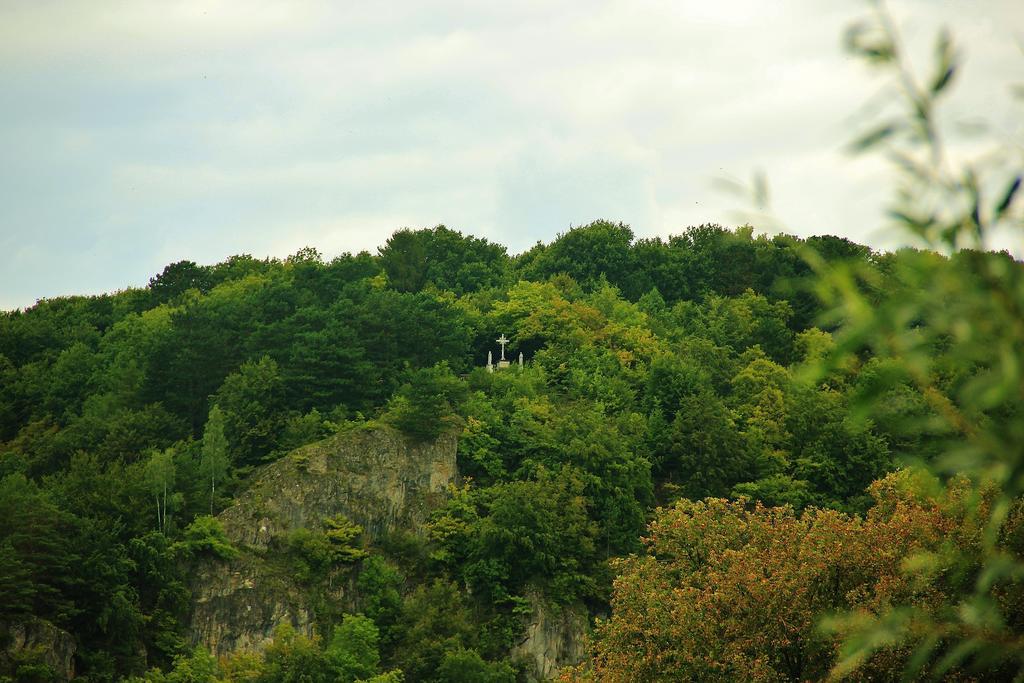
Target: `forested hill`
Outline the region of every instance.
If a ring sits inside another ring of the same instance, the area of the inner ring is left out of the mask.
[[[207,267],[187,260],[169,265],[145,287],[99,296],[50,299],[0,316],[0,621],[5,632],[40,620],[72,634],[75,672],[84,680],[103,681],[145,675],[151,680],[296,680],[281,672],[308,669],[309,680],[457,680],[514,680],[523,665],[508,654],[522,637],[527,596],[607,614],[618,557],[646,552],[641,540],[658,507],[708,497],[749,499],[766,505],[863,515],[880,498],[867,490],[909,456],[928,463],[947,434],[932,426],[944,404],[922,390],[911,366],[871,356],[866,345],[813,376],[804,369],[834,355],[843,312],[822,302],[819,272],[847,270],[871,307],[931,296],[923,268],[971,283],[981,259],[1020,279],[1020,265],[1005,255],[963,252],[951,258],[914,250],[882,254],[837,237],[754,236],[751,230],[701,226],[665,240],[636,238],[627,226],[597,221],[512,257],[503,246],[444,228],[397,232],[377,251],[325,260],[312,248],[282,260],[237,256]],[[458,468],[466,481],[434,515],[425,538],[410,536],[372,545],[342,521],[325,539],[298,539],[282,552],[306,572],[311,590],[340,563],[360,575],[361,614],[319,625],[320,640],[284,633],[265,654],[217,663],[188,640],[189,572],[197,558],[233,552],[211,515],[227,507],[253,470],[305,444],[369,422],[389,423],[415,441],[430,441],[448,429],[459,433]],[[19,680],[49,680],[53,666],[39,650],[8,648],[0,672]],[[983,366],[956,359],[941,363],[949,341],[938,339],[926,351],[939,360],[935,386],[950,395]],[[484,366],[501,333],[512,340],[506,352],[526,365],[489,373]],[[866,415],[852,407],[881,392],[885,409]],[[823,646],[816,655],[826,671],[835,651]],[[358,553],[329,552],[333,541]]]

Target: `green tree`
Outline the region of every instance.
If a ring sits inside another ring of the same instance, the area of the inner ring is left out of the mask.
[[[379,633],[377,627],[371,619],[362,615],[345,614],[341,624],[334,627],[330,641],[325,646],[324,654],[338,683],[350,683],[370,678],[379,672],[380,658],[378,649],[379,641]]]
[[[356,593],[362,613],[373,620],[379,631],[382,649],[390,649],[397,636],[396,626],[402,614],[402,598],[401,591],[405,578],[398,568],[377,555],[373,555],[366,558],[361,565],[356,583],[357,589]]]
[[[337,515],[325,520],[325,529],[324,534],[331,549],[331,558],[334,562],[343,563],[353,563],[367,556],[367,552],[354,545],[363,533],[363,527],[354,523],[343,515]]]
[[[465,398],[468,392],[466,384],[453,374],[446,361],[431,367],[410,372],[406,383],[401,386],[389,403],[383,419],[417,441],[429,441],[437,438],[447,427],[456,413],[456,408]]]
[[[437,670],[437,680],[447,683],[513,683],[516,679],[515,673],[510,665],[506,662],[487,662],[474,650],[462,648],[445,653]]]
[[[711,380],[705,367],[694,359],[672,354],[665,354],[657,357],[652,361],[647,371],[644,401],[648,410],[659,408],[667,413],[674,415],[680,408],[684,399],[711,388]]]
[[[461,575],[479,596],[492,603],[501,604],[523,595],[531,588],[540,589],[557,602],[568,603],[597,595],[598,589],[594,577],[597,554],[598,527],[589,517],[582,478],[578,472],[567,468],[556,475],[541,469],[535,481],[515,481],[478,490],[465,489],[436,516],[431,525],[431,535],[442,547],[435,556]]]
[[[75,606],[68,587],[74,582],[74,568],[79,560],[75,546],[69,542],[73,536],[75,521],[73,517],[60,510],[36,484],[18,472],[0,479],[0,560],[7,570],[2,573],[5,599],[0,607],[0,614],[6,620],[22,618],[30,614],[63,623],[76,613]]]
[[[217,679],[218,669],[216,659],[201,647],[196,647],[192,652],[175,658],[171,671],[162,679],[161,683],[214,683]]]
[[[440,225],[434,228],[414,231],[406,229],[395,232],[379,251],[381,263],[391,286],[402,292],[419,292],[429,283],[440,289],[449,290],[459,295],[496,285],[502,281],[508,266],[508,258],[504,247],[480,238],[466,236]]]
[[[212,516],[198,516],[185,529],[180,540],[171,546],[172,551],[190,558],[202,554],[208,554],[223,560],[229,560],[238,557],[239,553],[228,538],[219,520]]]
[[[229,466],[228,443],[225,434],[225,417],[218,405],[214,405],[211,411],[203,433],[201,457],[201,474],[210,481],[210,515],[213,516],[216,491],[216,483],[223,480],[227,475]]]
[[[0,545],[0,591],[5,596],[5,600],[2,616],[6,622],[15,618],[31,614],[33,607],[33,599],[36,593],[31,576],[31,569],[22,559],[12,544],[10,538],[6,538]]]
[[[540,250],[524,265],[525,275],[535,279],[546,279],[557,274],[568,274],[586,290],[592,290],[600,284],[603,278],[608,282],[620,288],[631,283],[634,267],[631,249],[634,234],[628,226],[601,220],[588,225],[572,228],[546,247]]]
[[[257,464],[273,452],[276,447],[285,423],[284,387],[278,365],[273,359],[265,356],[256,361],[244,363],[237,371],[228,376],[214,397],[214,402],[223,412],[224,428],[233,462],[238,466]]]
[[[786,301],[772,302],[766,297],[749,289],[736,296],[728,297],[712,295],[699,305],[686,303],[677,306],[674,314],[686,329],[693,334],[707,338],[719,346],[729,346],[739,353],[757,345],[774,360],[781,364],[788,364],[793,358],[793,333],[789,326],[793,311]]]
[[[411,591],[405,601],[400,621],[395,630],[400,635],[393,650],[393,663],[400,668],[411,681],[432,679],[446,653],[460,647],[472,646],[478,640],[480,628],[474,620],[465,596],[454,583],[441,579],[433,579],[421,584]]]
[[[175,452],[173,447],[159,451],[153,451],[146,463],[144,473],[146,483],[150,493],[156,501],[158,529],[166,534],[168,515],[168,491],[173,492],[176,476]]]
[[[669,430],[670,443],[662,466],[670,479],[679,482],[683,494],[693,499],[726,495],[735,484],[758,478],[757,460],[750,452],[749,444],[737,428],[734,414],[715,393],[705,390],[698,394],[683,398]]]
[[[198,266],[195,262],[184,260],[169,265],[159,274],[151,278],[149,282],[149,289],[156,304],[167,302],[183,294],[190,289],[194,289],[205,292],[209,289],[211,284],[210,269],[203,266]]]
[[[427,283],[428,251],[426,240],[417,232],[407,229],[394,232],[380,250],[382,264],[392,287],[403,292],[419,292]]]
[[[275,630],[273,641],[264,652],[264,661],[259,676],[255,679],[256,683],[329,683],[335,680],[331,662],[321,649],[317,640],[298,633],[288,624],[283,624]]]
[[[351,312],[346,310],[350,304],[340,304],[327,309],[301,308],[284,326],[291,342],[281,360],[281,371],[289,406],[302,411],[312,408],[329,411],[340,404],[353,409],[362,409],[367,406],[361,399],[365,393],[365,386],[377,381],[378,370],[367,356],[365,341],[350,321]]]
[[[316,585],[328,578],[333,578],[341,568],[352,564],[367,556],[367,552],[356,546],[356,542],[363,531],[362,527],[353,523],[342,514],[324,521],[325,527],[323,531],[300,528],[293,531],[287,536],[287,546],[293,562],[296,578],[303,582]]]
[[[138,592],[139,606],[143,627],[140,639],[147,652],[147,663],[151,666],[168,666],[174,657],[186,651],[187,641],[186,619],[191,607],[191,595],[187,585],[185,570],[168,538],[159,532],[150,531],[143,535],[130,539],[127,544],[127,554],[131,564],[130,583]]]

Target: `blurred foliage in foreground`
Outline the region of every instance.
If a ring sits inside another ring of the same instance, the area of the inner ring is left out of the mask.
[[[834,677],[853,672],[878,651],[894,647],[911,647],[906,676],[944,677],[957,669],[987,678],[1018,679],[1024,674],[1024,605],[1015,596],[1024,577],[1020,540],[1020,503],[1024,481],[1024,275],[1008,256],[981,251],[998,235],[1012,235],[1019,249],[1024,243],[1024,221],[1019,198],[1024,151],[1019,141],[997,140],[970,160],[950,146],[938,119],[938,107],[962,66],[949,33],[938,35],[932,72],[924,79],[914,73],[900,35],[884,5],[876,3],[870,18],[849,28],[847,47],[880,69],[897,95],[895,111],[881,113],[876,126],[854,144],[860,152],[878,150],[893,162],[899,181],[888,213],[896,225],[938,251],[953,252],[961,267],[956,272],[934,267],[934,257],[924,253],[902,262],[903,280],[915,284],[914,291],[873,306],[862,293],[873,277],[862,269],[818,267],[822,283],[820,291],[834,321],[841,322],[832,366],[866,349],[879,358],[893,358],[934,409],[928,420],[905,428],[944,436],[944,447],[929,466],[942,477],[966,477],[972,484],[963,501],[964,524],[976,529],[976,544],[948,543],[908,555],[903,564],[904,575],[923,582],[939,574],[965,582],[939,609],[921,609],[916,600],[895,600],[881,609],[853,611],[825,621],[825,628],[844,637]],[[867,416],[885,409],[885,381],[863,397],[860,409]]]

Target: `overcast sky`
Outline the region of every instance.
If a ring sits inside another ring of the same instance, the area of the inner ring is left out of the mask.
[[[865,11],[856,0],[772,0],[572,2],[229,2],[1,0],[0,5],[0,308],[25,307],[41,297],[139,287],[167,264],[184,258],[210,264],[235,253],[283,257],[308,244],[330,258],[344,251],[375,250],[395,228],[444,225],[503,243],[514,252],[596,218],[624,221],[640,236],[668,235],[703,222],[737,225],[743,201],[714,187],[715,178],[747,179],[760,168],[770,181],[774,211],[794,235],[837,234],[878,247],[894,247],[894,238],[880,231],[885,167],[843,154],[855,112],[879,86],[862,65],[842,54],[842,29]],[[906,0],[892,3],[912,45],[923,44],[941,22],[950,26],[967,56],[965,76],[948,109],[953,117],[993,116],[1003,133],[1015,119],[1000,119],[1009,83],[1023,81],[1024,2],[1017,0]]]

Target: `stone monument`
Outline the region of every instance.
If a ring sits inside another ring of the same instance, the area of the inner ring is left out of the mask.
[[[497,369],[504,369],[509,367],[510,363],[505,357],[505,346],[510,340],[507,339],[503,333],[496,341],[501,345],[501,357],[497,365]]]
[[[501,358],[495,363],[493,359],[492,351],[488,350],[486,366],[488,372],[492,373],[496,370],[511,368],[511,362],[506,358],[505,351],[505,346],[511,342],[503,333],[496,341],[501,347]],[[518,365],[521,370],[524,366],[524,353],[520,351],[518,355]]]

